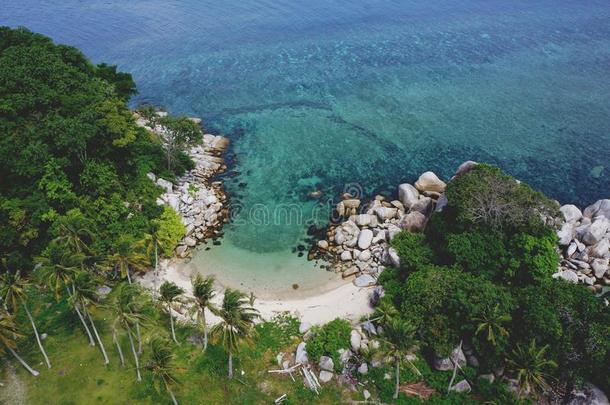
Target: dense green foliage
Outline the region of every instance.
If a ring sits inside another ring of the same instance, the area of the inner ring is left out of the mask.
[[[348,321],[338,318],[320,327],[313,327],[311,331],[312,335],[307,342],[306,350],[311,360],[315,361],[324,355],[332,358],[336,370],[340,371],[342,367],[340,360],[340,355],[338,351],[341,349],[346,349],[350,347],[350,338],[351,326]]]
[[[0,158],[0,256],[8,258],[10,267],[32,268],[32,261],[59,232],[65,222],[78,222],[79,229],[91,235],[87,242],[91,255],[105,255],[120,238],[129,235],[138,240],[152,227],[151,221],[157,218],[164,222],[171,220],[166,212],[154,203],[161,191],[144,175],[151,170],[170,178],[186,168],[181,164],[174,164],[170,173],[165,164],[165,152],[159,139],[137,125],[125,102],[136,90],[130,74],[117,72],[116,67],[105,65],[94,66],[75,48],[54,44],[46,37],[25,30],[2,27],[0,33]],[[177,232],[173,223],[167,229],[175,241]]]
[[[478,357],[480,372],[489,372],[498,367],[512,364],[513,377],[529,376],[520,383],[529,382],[531,390],[548,387],[544,380],[554,381],[569,391],[583,381],[590,381],[610,389],[610,380],[602,370],[610,367],[610,344],[600,336],[610,336],[610,313],[601,300],[584,288],[551,277],[558,267],[559,260],[555,232],[545,221],[557,213],[556,205],[539,193],[488,165],[479,165],[449,183],[446,193],[448,204],[442,212],[433,215],[424,235],[400,234],[392,242],[401,259],[401,269],[387,269],[379,279],[387,291],[384,300],[392,302],[402,318],[416,325],[419,337],[430,354],[446,356],[462,341],[471,346]],[[535,362],[524,362],[528,352],[535,349],[540,353]]]

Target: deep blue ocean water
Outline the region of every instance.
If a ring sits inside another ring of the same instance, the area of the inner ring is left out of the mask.
[[[234,222],[226,228],[226,238],[235,247],[257,252],[291,250],[305,237],[305,220],[314,217],[323,223],[328,212],[306,196],[317,187],[324,191],[323,202],[347,188],[369,195],[378,191],[390,193],[399,182],[414,181],[422,171],[433,170],[446,179],[464,159],[492,162],[562,202],[585,204],[610,195],[610,2],[606,0],[222,0],[157,1],[153,0],[1,0],[0,25],[23,26],[50,36],[57,42],[77,46],[94,61],[112,63],[133,74],[140,92],[133,103],[148,102],[167,107],[169,111],[202,117],[208,129],[231,137],[236,160],[233,176],[225,178],[234,203]]]

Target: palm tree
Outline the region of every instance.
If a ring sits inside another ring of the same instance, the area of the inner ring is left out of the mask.
[[[125,236],[121,236],[115,245],[112,253],[108,255],[102,264],[102,267],[106,269],[110,269],[120,273],[122,278],[126,278],[130,284],[132,283],[130,270],[140,271],[146,269],[150,264],[147,256],[138,250],[137,247],[132,238]]]
[[[19,356],[15,350],[16,348],[16,339],[21,336],[18,331],[13,318],[6,310],[0,310],[0,355],[4,355],[5,351],[9,351],[22,365],[25,368],[34,376],[38,376],[39,372],[33,369]]]
[[[171,329],[172,337],[175,343],[178,343],[175,333],[174,323],[172,311],[172,304],[178,301],[180,297],[185,291],[174,283],[173,282],[165,281],[160,287],[160,301],[166,304],[169,313]]]
[[[519,394],[526,393],[526,395],[549,389],[549,385],[546,380],[550,377],[547,373],[548,370],[557,367],[557,363],[546,358],[546,353],[549,347],[548,344],[542,347],[538,347],[534,338],[526,348],[518,344],[507,359],[507,369],[511,372],[516,375],[519,387],[520,387]]]
[[[62,290],[65,290],[69,299],[72,294],[71,288],[74,280],[77,274],[82,268],[85,259],[85,255],[81,253],[69,253],[55,243],[51,243],[46,251],[46,256],[40,257],[37,260],[40,266],[37,271],[37,275],[42,282],[50,287],[55,293],[58,300]],[[83,315],[80,310],[78,305],[72,305],[79,318],[87,334],[91,346],[95,346],[95,342]]]
[[[23,279],[18,271],[14,273],[7,271],[4,275],[0,276],[0,295],[2,298],[6,309],[15,314],[21,305],[24,309],[30,322],[36,338],[37,343],[48,367],[51,368],[51,364],[42,344],[36,325],[27,305],[27,289],[30,283],[24,278]],[[6,260],[3,260],[3,261],[6,266]]]
[[[198,273],[191,281],[192,285],[193,293],[195,304],[193,308],[197,320],[200,324],[203,330],[204,336],[203,347],[202,351],[205,352],[208,344],[208,330],[206,321],[205,310],[207,309],[213,312],[216,308],[211,301],[215,295],[214,284],[215,280],[214,276],[208,276],[204,278]]]
[[[486,313],[482,317],[474,319],[479,322],[479,324],[476,330],[475,334],[484,333],[488,342],[493,346],[497,346],[497,337],[502,337],[506,338],[509,334],[508,330],[503,325],[511,321],[511,316],[501,312],[498,303],[494,308]]]
[[[154,385],[158,392],[160,392],[162,388],[169,393],[174,405],[179,405],[171,388],[179,382],[173,374],[174,368],[172,364],[173,360],[173,355],[168,340],[156,337],[151,342],[151,349],[150,358],[146,365],[146,369],[150,371]]]
[[[97,295],[97,289],[99,284],[89,271],[79,271],[74,279],[72,287],[72,294],[69,299],[74,308],[80,308],[82,311],[84,316],[88,319],[101,350],[104,358],[105,364],[109,364],[109,360],[103,343],[96,328],[95,323],[90,313],[89,308],[96,305]]]
[[[386,324],[384,330],[385,338],[386,352],[395,359],[396,373],[395,392],[393,396],[394,400],[398,398],[400,382],[400,364],[401,360],[409,351],[414,349],[417,344],[415,337],[416,328],[409,322],[398,318],[394,318]],[[420,372],[411,361],[407,359],[408,362],[411,367],[417,374],[421,376]]]
[[[59,235],[53,240],[59,245],[67,249],[72,252],[79,253],[86,253],[90,252],[88,245],[94,238],[93,232],[89,229],[90,225],[84,217],[77,215],[70,215],[70,211],[66,216],[61,218],[59,225],[57,229]]]
[[[384,298],[380,300],[380,301],[373,314],[373,319],[370,321],[375,321],[380,325],[384,326],[391,322],[395,318],[399,317],[399,313],[394,304],[388,299]]]
[[[140,303],[141,297],[140,291],[138,286],[133,284],[121,283],[116,288],[116,293],[112,301],[109,306],[114,315],[113,328],[113,339],[119,353],[122,365],[124,365],[124,360],[123,355],[119,341],[117,337],[117,333],[119,327],[127,332],[136,368],[137,381],[141,381],[141,377],[139,363],[139,358],[134,345],[132,328],[137,324],[145,320]]]
[[[228,288],[225,292],[221,307],[214,310],[215,314],[221,318],[220,322],[213,327],[212,331],[212,335],[217,339],[221,341],[225,349],[228,353],[228,376],[230,380],[233,376],[233,354],[238,352],[241,341],[248,341],[251,337],[255,320],[259,317],[259,312],[254,308],[248,305],[248,299],[245,293]]]
[[[163,251],[166,246],[172,245],[172,241],[169,240],[167,236],[159,232],[158,227],[154,222],[150,233],[145,233],[143,239],[138,242],[136,246],[143,248],[148,256],[149,257],[154,256],[153,291],[153,300],[156,296],[156,288],[158,277],[158,266],[159,250]]]

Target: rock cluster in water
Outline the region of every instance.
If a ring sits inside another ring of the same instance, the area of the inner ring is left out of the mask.
[[[398,186],[398,200],[387,201],[383,196],[378,195],[363,208],[360,214],[357,213],[362,201],[345,194],[342,201],[337,204],[336,212],[347,220],[330,229],[327,235],[327,240],[318,241],[318,248],[335,256],[333,266],[335,270],[341,272],[344,278],[356,276],[353,282],[356,286],[365,287],[376,284],[377,277],[386,265],[399,266],[399,256],[389,244],[397,234],[404,230],[415,232],[423,231],[430,215],[436,209],[441,209],[445,204],[443,193],[447,185],[432,172],[424,172],[413,185],[405,183]]]
[[[167,204],[179,214],[186,229],[185,237],[179,243],[175,251],[177,256],[183,258],[188,256],[189,252],[202,241],[208,238],[219,236],[222,225],[228,218],[227,197],[223,189],[221,181],[210,181],[214,176],[226,170],[222,155],[230,142],[227,138],[204,133],[202,144],[190,148],[187,152],[195,164],[194,168],[179,178],[174,183],[158,177],[152,173],[146,174],[150,179],[166,191],[157,199],[157,205]],[[163,136],[163,129],[159,126],[152,128],[148,126],[148,122],[141,118],[137,119],[138,124],[154,132],[159,136]],[[193,122],[200,123],[200,119],[192,117]]]
[[[565,221],[557,233],[561,250],[562,258],[559,270],[554,277],[559,277],[574,283],[584,283],[597,293],[604,286],[610,286],[610,199],[603,199],[587,207],[582,211],[574,205],[563,205],[560,209]]]

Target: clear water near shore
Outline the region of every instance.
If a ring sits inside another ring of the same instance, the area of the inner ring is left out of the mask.
[[[379,190],[389,192],[402,181],[413,181],[421,171],[432,170],[447,178],[463,160],[471,159],[492,162],[561,201],[585,204],[609,195],[610,183],[610,4],[607,0],[463,0],[399,0],[282,0],[276,1],[228,0],[220,2],[188,0],[183,2],[94,0],[87,1],[5,0],[0,11],[0,24],[23,25],[80,48],[94,60],[115,63],[134,74],[140,93],[133,102],[146,101],[165,106],[172,112],[201,116],[208,128],[231,137],[237,160],[236,175],[225,179],[237,213],[221,244],[201,253],[196,262],[226,255],[235,261],[229,267],[240,268],[251,254],[288,255],[306,239],[307,224],[325,222],[325,207],[306,197],[316,187],[324,191],[323,201],[336,195],[348,185],[367,195]],[[279,273],[263,262],[242,271],[255,273],[274,281]],[[284,285],[289,285],[294,273],[304,274],[308,271],[287,265]],[[297,219],[282,219],[287,209],[300,213]],[[260,212],[275,214],[270,220],[259,220]]]

